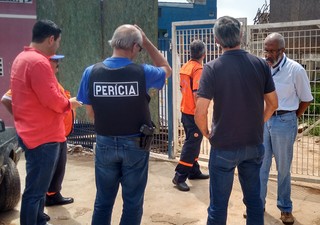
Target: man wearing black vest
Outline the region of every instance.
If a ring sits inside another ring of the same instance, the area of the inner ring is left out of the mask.
[[[123,209],[120,224],[124,225],[128,224],[137,225],[141,223],[143,208],[144,193],[147,181],[148,169],[149,151],[144,148],[142,140],[144,135],[139,131],[141,127],[151,128],[152,124],[148,105],[150,98],[148,94],[149,88],[161,89],[165,83],[165,79],[171,75],[171,68],[166,60],[158,50],[150,41],[142,30],[136,25],[125,24],[118,27],[115,31],[112,38],[109,42],[113,50],[113,55],[101,62],[86,68],[83,74],[77,98],[85,104],[88,116],[94,121],[95,129],[97,135],[96,144],[95,167],[96,186],[97,190],[92,221],[92,225],[104,225],[111,224],[111,216],[114,203],[120,183],[122,187]],[[155,66],[146,64],[140,65],[132,63],[142,49],[146,50]]]

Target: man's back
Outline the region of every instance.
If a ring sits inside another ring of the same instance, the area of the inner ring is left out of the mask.
[[[226,225],[229,198],[232,190],[235,169],[237,168],[240,181],[244,196],[243,201],[247,208],[247,225],[264,225],[262,202],[260,198],[260,184],[259,173],[264,153],[264,148],[262,144],[263,122],[269,118],[277,106],[277,100],[274,85],[269,68],[262,60],[240,49],[241,37],[241,25],[239,21],[231,17],[226,16],[218,19],[214,27],[215,40],[221,46],[223,54],[217,59],[205,65],[200,83],[195,116],[195,120],[203,135],[210,140],[211,146],[209,162],[210,184],[210,204],[208,208],[208,216],[207,225],[215,224]],[[211,132],[208,127],[208,108],[212,99],[214,106]]]
[[[144,70],[142,66],[133,63],[121,68],[115,69],[110,69],[103,63],[98,63],[93,67],[89,81],[89,98],[92,104],[93,109],[95,113],[95,130],[98,135],[109,135],[113,136],[124,135],[134,135],[139,134],[141,125],[144,124],[151,126],[151,121],[149,107],[149,102],[150,98],[147,93]],[[128,111],[131,111],[130,116],[128,116]],[[111,105],[114,107],[105,107]],[[131,110],[135,108],[137,110]]]
[[[181,112],[191,115],[194,115],[195,106],[194,93],[198,88],[199,82],[201,75],[203,67],[198,61],[194,60],[189,60],[188,62],[184,64],[180,70],[180,87],[182,95],[181,104]]]
[[[93,225],[110,224],[114,201],[120,185],[122,186],[123,208],[123,213],[120,220],[120,224],[140,225],[142,216],[144,191],[147,183],[150,140],[152,140],[153,127],[148,126],[151,122],[147,94],[147,90],[152,87],[162,88],[166,77],[171,74],[171,69],[167,61],[137,25],[124,24],[117,28],[109,42],[113,50],[112,57],[106,59],[101,63],[88,67],[84,72],[77,98],[85,104],[88,116],[94,120],[97,133],[95,161],[95,171],[97,192],[92,222]],[[137,57],[143,47],[152,60],[155,66],[145,64],[142,66],[133,64],[132,60]]]
[[[214,113],[212,130],[213,134],[211,141],[214,147],[228,147],[241,146],[251,144],[258,144],[262,143],[263,124],[263,113],[264,103],[263,105],[264,94],[273,90],[273,86],[271,80],[270,71],[266,63],[262,60],[242,50],[231,50],[226,52],[221,56],[205,65],[199,91],[199,96],[209,98],[214,100]]]

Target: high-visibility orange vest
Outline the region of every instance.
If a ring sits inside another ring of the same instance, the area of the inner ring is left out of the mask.
[[[189,60],[188,62],[184,64],[180,70],[180,88],[182,95],[181,104],[180,108],[183,113],[191,115],[194,115],[196,106],[194,96],[194,92],[196,92],[199,86],[199,83],[203,68],[202,64],[197,61],[193,60]]]
[[[73,130],[74,121],[75,115],[76,115],[74,110],[70,110],[67,114],[64,119],[65,129],[65,135],[66,137],[70,135]],[[64,89],[60,83],[59,82],[59,86],[62,93],[65,96],[69,99],[71,98],[71,95],[69,91]]]

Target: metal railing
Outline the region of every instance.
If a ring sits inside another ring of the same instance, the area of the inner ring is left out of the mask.
[[[251,53],[263,58],[263,41],[268,34],[272,32],[279,32],[285,37],[286,43],[286,55],[290,58],[298,62],[305,67],[309,77],[314,100],[308,109],[299,121],[299,132],[294,147],[294,154],[292,166],[292,174],[297,177],[319,181],[320,173],[320,74],[320,20],[304,21],[284,23],[263,24],[246,26],[246,19],[238,19],[242,22],[244,35],[243,36],[242,47]],[[186,62],[188,58],[188,46],[191,41],[196,38],[203,40],[207,45],[207,55],[205,62],[218,57],[221,53],[214,40],[213,30],[208,28],[208,25],[214,25],[215,20],[205,21],[197,21],[175,22],[172,25],[172,44],[173,90],[173,146],[174,155],[178,155],[181,150],[184,139],[184,131],[180,121],[181,113],[179,108],[180,104],[181,96],[179,88],[179,70],[182,64]],[[201,150],[200,157],[205,160],[209,158],[210,146],[208,140],[203,140]],[[272,171],[276,171],[275,163],[273,163]],[[196,26],[196,28],[189,28],[192,26]],[[213,114],[209,111],[209,115]],[[211,117],[207,120],[211,121]]]
[[[242,47],[253,54],[263,57],[263,40],[270,33],[275,31],[284,35],[287,44],[286,51],[287,56],[300,63],[305,67],[309,77],[314,101],[299,121],[299,132],[294,148],[294,157],[292,165],[292,175],[299,178],[316,180],[319,181],[320,173],[320,74],[320,21],[310,21],[272,24],[263,24],[246,26],[246,19],[241,19],[245,35],[243,36]],[[179,70],[182,64],[188,60],[188,51],[190,42],[196,38],[203,40],[207,45],[207,56],[205,62],[209,61],[219,56],[221,53],[214,40],[212,29],[207,26],[214,26],[214,20],[209,21],[175,22],[172,26],[173,35],[171,45],[170,40],[166,39],[163,44],[159,44],[159,48],[172,64],[173,72],[172,79],[168,79],[165,86],[159,93],[159,118],[160,123],[159,130],[155,135],[154,141],[152,147],[152,152],[166,155],[170,158],[174,157],[178,155],[182,147],[184,139],[184,132],[183,127],[180,121],[181,116],[180,107],[180,103],[181,97],[179,85]],[[76,143],[90,146],[94,136],[93,126],[85,125],[75,125],[74,134],[67,138]],[[210,151],[210,143],[204,139],[201,147],[200,158],[207,161]],[[276,171],[274,162],[271,170]],[[190,26],[198,26],[195,28],[190,28]],[[187,30],[184,26],[188,26]]]
[[[206,45],[207,53],[203,63],[205,63],[219,57],[222,53],[215,41],[212,29],[216,20],[202,20],[200,21],[196,21],[176,22],[172,23],[172,64],[173,72],[172,76],[173,94],[173,126],[174,154],[178,155],[181,150],[185,137],[183,126],[181,122],[180,102],[181,98],[179,79],[179,71],[182,65],[189,60],[189,44],[195,39],[202,40]],[[203,139],[200,152],[200,158],[203,160],[207,160],[209,156],[210,144],[207,139]],[[240,18],[239,20],[242,24],[242,32],[246,33],[246,26],[247,22],[246,18]],[[208,121],[212,121],[212,105],[209,106]],[[245,47],[245,36],[244,34],[243,39],[243,47]]]
[[[264,47],[263,41],[267,35],[273,32],[278,32],[284,36],[286,44],[286,48],[285,52],[288,57],[298,62],[306,69],[309,79],[314,99],[310,106],[299,121],[299,130],[294,147],[294,153],[291,171],[294,175],[298,175],[320,177],[320,93],[320,20],[311,20],[309,21],[304,21],[281,23],[263,24],[248,26],[247,33],[247,50],[256,55],[264,57],[263,53]],[[276,171],[275,163],[273,163],[272,171]]]

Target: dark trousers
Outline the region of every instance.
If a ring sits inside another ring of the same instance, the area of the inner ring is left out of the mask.
[[[49,187],[48,192],[60,192],[62,187],[62,183],[64,178],[66,165],[67,159],[67,142],[64,142],[60,144],[59,153],[56,169],[55,168],[54,174]]]
[[[183,182],[190,176],[197,175],[201,174],[200,167],[197,161],[200,151],[201,144],[203,137],[194,120],[194,116],[182,113],[181,119],[185,132],[186,138],[182,150],[180,157],[180,161],[175,170],[176,171],[175,178],[178,183]]]

